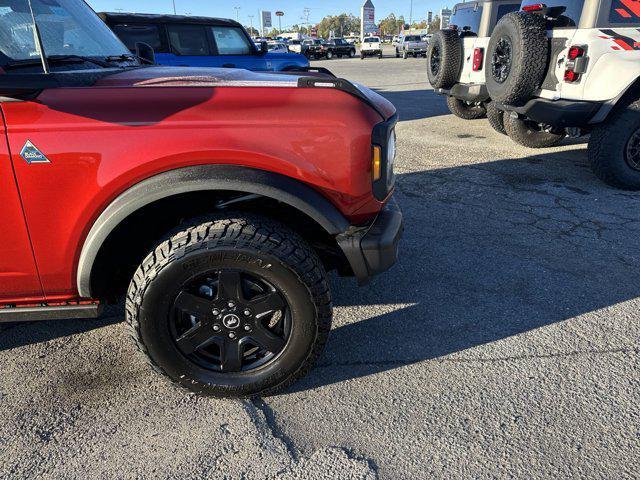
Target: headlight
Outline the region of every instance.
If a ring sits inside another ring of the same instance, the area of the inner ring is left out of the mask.
[[[373,193],[376,198],[381,201],[385,200],[393,189],[395,183],[394,164],[397,153],[396,149],[397,141],[395,130],[395,126],[397,122],[397,118],[395,115],[392,119],[375,126],[372,135],[372,165],[371,169]]]

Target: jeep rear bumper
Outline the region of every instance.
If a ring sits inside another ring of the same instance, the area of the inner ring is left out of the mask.
[[[593,102],[569,100],[551,100],[539,98],[535,98],[527,102],[524,106],[516,107],[508,105],[498,104],[498,108],[505,111],[514,112],[536,122],[550,126],[563,128],[580,127],[585,127],[594,122],[591,122],[601,110],[604,104],[599,102]]]
[[[473,103],[486,101],[490,98],[485,84],[462,84],[458,83],[450,89],[444,89],[440,88],[435,90],[436,93],[442,95],[451,96],[460,100]]]
[[[336,238],[350,265],[352,270],[360,285],[368,283],[371,278],[388,270],[398,261],[398,247],[403,231],[403,215],[395,200],[392,197],[371,225],[367,227],[353,227]]]

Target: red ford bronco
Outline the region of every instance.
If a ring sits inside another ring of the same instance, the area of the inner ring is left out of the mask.
[[[403,217],[393,200],[396,114],[394,106],[371,90],[322,73],[258,74],[243,70],[193,69],[145,66],[116,37],[82,0],[0,0],[0,129],[5,140],[0,146],[0,194],[2,226],[0,237],[0,322],[97,317],[101,306],[126,296],[126,318],[138,345],[156,371],[194,392],[217,396],[246,396],[275,393],[302,376],[318,358],[329,333],[333,307],[326,271],[355,276],[361,284],[395,264]],[[139,53],[151,62],[149,49],[140,44]]]

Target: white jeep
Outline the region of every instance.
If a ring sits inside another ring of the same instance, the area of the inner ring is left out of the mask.
[[[477,119],[487,115],[492,126],[497,130],[504,134],[503,119],[503,112],[496,109],[491,102],[485,83],[485,54],[493,29],[501,18],[509,13],[518,11],[520,7],[520,0],[487,0],[489,1],[461,3],[454,6],[449,29],[436,32],[431,38],[427,54],[427,70],[429,80],[436,93],[446,95],[449,108],[454,115],[464,119]]]
[[[638,190],[640,185],[640,2],[636,0],[547,0],[546,4],[524,1],[521,11],[504,16],[494,30],[488,49],[486,75],[488,93],[505,113],[504,121],[509,137],[526,146],[545,146],[554,138],[561,139],[568,133],[573,135],[590,134],[588,153],[594,173],[606,183],[619,188]]]

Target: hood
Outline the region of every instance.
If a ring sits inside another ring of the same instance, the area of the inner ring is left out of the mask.
[[[99,87],[238,87],[300,88],[334,88],[356,96],[376,110],[385,120],[394,115],[396,111],[394,106],[385,98],[368,88],[361,85],[318,72],[292,73],[261,73],[238,69],[210,68],[146,67],[118,73],[100,79],[94,86]]]
[[[188,68],[166,67],[148,67],[130,70],[107,76],[98,81],[94,86],[101,87],[208,87],[227,86],[250,87],[297,87],[300,74],[284,74],[262,73],[239,69],[217,68]]]

